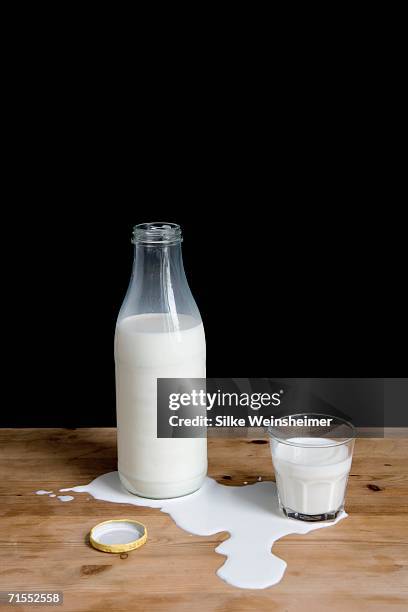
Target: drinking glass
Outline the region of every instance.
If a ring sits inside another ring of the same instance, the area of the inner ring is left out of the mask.
[[[352,461],[355,435],[355,428],[351,423],[339,417],[312,413],[300,413],[276,419],[274,425],[268,428],[272,458],[275,473],[279,504],[285,515],[298,520],[309,521],[319,521],[334,520],[344,509],[345,494]]]

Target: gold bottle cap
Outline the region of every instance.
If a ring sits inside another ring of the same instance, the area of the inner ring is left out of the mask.
[[[131,519],[115,519],[102,522],[93,527],[90,532],[90,543],[94,548],[104,552],[115,553],[127,552],[140,547],[147,541],[147,528],[141,523]]]

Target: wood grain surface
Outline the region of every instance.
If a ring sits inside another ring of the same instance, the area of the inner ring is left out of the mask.
[[[64,592],[64,606],[55,609],[74,611],[146,610],[183,611],[277,610],[290,611],[408,610],[408,439],[357,439],[348,490],[346,509],[350,516],[332,528],[313,531],[306,535],[290,535],[275,543],[274,553],[288,562],[287,570],[280,584],[265,590],[241,590],[228,585],[214,574],[224,559],[213,550],[229,534],[221,533],[208,537],[192,536],[176,526],[170,517],[156,509],[113,504],[92,499],[86,494],[75,494],[74,502],[64,503],[55,498],[33,494],[38,489],[52,490],[58,494],[58,488],[85,484],[100,474],[116,469],[116,434],[115,429],[0,429],[1,478],[0,483],[0,590],[59,590]],[[237,486],[259,479],[274,479],[268,444],[248,438],[222,439],[209,439],[209,475],[226,485]],[[140,519],[148,527],[149,539],[145,546],[126,555],[111,555],[92,549],[87,541],[89,532],[94,523],[125,515]],[[53,608],[23,605],[13,609],[28,610]]]

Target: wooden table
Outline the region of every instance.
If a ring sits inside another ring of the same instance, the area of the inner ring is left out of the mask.
[[[63,590],[64,606],[56,609],[97,611],[120,610],[206,610],[298,610],[303,611],[408,610],[408,439],[357,439],[347,498],[349,518],[328,529],[317,530],[305,535],[290,535],[275,543],[274,552],[289,563],[286,573],[278,585],[265,590],[241,590],[225,584],[215,573],[224,560],[213,549],[229,535],[222,533],[208,537],[193,536],[178,528],[168,516],[155,509],[119,505],[90,499],[88,494],[75,494],[75,500],[68,503],[33,493],[39,489],[51,490],[87,483],[98,475],[116,469],[116,433],[114,429],[2,429],[0,433],[1,472],[0,541],[0,590]],[[268,445],[246,438],[224,439],[209,439],[209,475],[228,485],[241,485],[259,478],[274,479]],[[87,539],[90,528],[97,522],[130,514],[148,526],[149,540],[147,545],[127,555],[111,555],[91,549]],[[33,606],[19,606],[20,610],[34,610]]]

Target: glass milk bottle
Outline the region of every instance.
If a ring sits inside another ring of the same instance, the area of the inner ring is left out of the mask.
[[[135,247],[133,268],[129,287],[118,317],[115,335],[115,353],[118,453],[118,469],[121,482],[129,492],[150,498],[167,498],[185,495],[199,489],[207,473],[207,438],[187,438],[157,439],[157,378],[206,378],[205,364],[206,350],[204,330],[200,314],[188,285],[184,270],[181,249],[182,236],[180,226],[170,223],[146,223],[135,226],[132,241]]]

